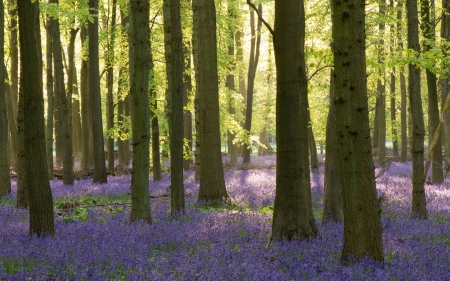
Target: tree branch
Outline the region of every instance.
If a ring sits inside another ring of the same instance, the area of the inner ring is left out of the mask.
[[[323,66],[316,70],[307,80],[308,81],[310,81],[317,73],[326,68],[331,67],[333,66],[331,65],[326,65],[324,66]]]
[[[247,0],[247,4],[255,11],[260,21],[264,24],[271,34],[273,37],[274,35],[274,31],[270,25],[266,22],[260,13],[257,7],[249,0]]]

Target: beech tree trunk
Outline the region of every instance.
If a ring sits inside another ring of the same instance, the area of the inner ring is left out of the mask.
[[[404,73],[405,71],[404,66],[400,66],[400,80],[401,102],[401,147],[400,162],[407,162],[408,148],[408,138],[407,131],[408,127],[407,122],[407,100],[406,85],[406,81]],[[403,43],[401,35],[402,25],[402,11],[404,6],[403,1],[399,1],[397,5],[397,50],[400,55],[403,53]]]
[[[0,68],[0,183],[0,197],[6,194],[11,193],[11,186],[9,170],[8,157],[8,152],[7,148],[8,144],[8,129],[7,110],[5,94],[5,83],[2,81],[5,81],[5,70],[2,65]],[[0,33],[0,62],[4,62],[4,30],[5,29],[1,28]],[[4,5],[2,0],[0,6],[0,26],[4,26]]]
[[[382,239],[382,232],[379,201],[377,197],[371,147],[367,97],[366,73],[365,10],[366,4],[365,0],[350,0],[346,2],[332,1],[332,30],[334,61],[334,73],[335,97],[333,102],[336,107],[336,128],[338,160],[343,203],[344,220],[344,245],[341,257],[342,261],[346,263],[353,259],[357,261],[367,257],[383,263],[384,257]],[[385,144],[380,143],[380,147]]]
[[[133,56],[134,59],[133,64],[131,91],[133,106],[132,115],[133,169],[131,185],[131,197],[132,201],[131,214],[131,221],[142,220],[151,224],[152,220],[150,209],[149,194],[149,143],[150,139],[149,112],[149,100],[148,95],[150,64],[150,58],[149,15],[149,2],[145,0],[131,1],[131,37]]]
[[[383,164],[387,161],[386,154],[386,106],[385,73],[384,64],[385,58],[384,45],[385,45],[383,37],[385,32],[385,25],[382,19],[379,24],[379,28],[380,38],[378,48],[378,58],[379,76],[377,86],[377,90],[379,97],[379,103],[377,103],[378,117],[378,133],[379,131],[378,140],[378,164]],[[385,14],[385,9],[386,2],[383,0],[379,4],[379,13],[382,18]]]
[[[82,135],[81,167],[82,170],[89,170],[92,164],[91,159],[92,152],[91,145],[92,136],[91,131],[92,128],[91,123],[90,100],[89,85],[89,60],[83,60],[81,61],[80,78],[81,109]],[[81,27],[80,35],[81,43],[84,44],[87,38],[88,34],[88,28],[84,26]]]
[[[443,0],[442,5],[444,12],[442,15],[441,26],[441,37],[444,38],[447,43],[450,42],[450,0]],[[444,120],[444,132],[445,162],[445,168],[444,170],[446,174],[450,172],[450,114],[447,114]],[[450,75],[446,75],[441,81],[442,91],[442,103],[444,103],[449,93],[449,89]],[[448,47],[443,50],[448,51]]]
[[[101,108],[100,88],[99,67],[98,23],[98,0],[89,0],[90,13],[94,18],[93,22],[89,24],[89,87],[91,118],[91,122],[93,146],[94,168],[93,183],[106,183],[107,179],[105,161],[104,145]]]
[[[397,123],[396,99],[396,80],[395,67],[392,67],[390,77],[390,109],[391,129],[393,148],[392,146],[393,157],[397,158],[399,156],[398,149]],[[395,30],[394,29],[395,27],[393,23],[390,26],[390,43],[389,41],[391,55],[394,56],[395,54],[394,50],[395,38],[394,34]],[[390,10],[393,11],[394,7],[394,1],[390,0]]]
[[[46,164],[45,137],[44,132],[45,121],[44,120],[44,110],[42,76],[42,57],[39,16],[39,2],[33,2],[25,0],[18,0],[19,31],[21,66],[20,92],[22,93],[24,108],[26,108],[24,115],[24,140],[26,144],[24,151],[25,169],[25,174],[27,186],[27,193],[30,205],[30,234],[36,234],[40,236],[54,235],[54,223],[53,202]]]
[[[18,75],[19,71],[18,40],[17,15],[17,9],[16,0],[10,0],[8,5],[9,23],[9,42],[10,64],[10,93],[11,93],[10,97],[12,104],[12,112],[15,121],[18,117],[18,100],[19,96],[18,91]],[[15,144],[11,144],[10,146],[12,150],[10,156],[11,154],[11,165],[13,168],[17,168],[18,162],[18,154],[19,152],[17,143]],[[17,129],[15,133],[11,132],[13,134],[17,134]],[[11,139],[14,140],[14,137]]]
[[[305,14],[303,1],[275,0],[274,48],[277,76],[276,111],[276,128],[277,150],[276,177],[276,187],[272,228],[271,240],[284,240],[305,239],[311,237],[315,237],[318,231],[312,211],[308,151],[307,129],[308,125],[307,112],[308,108],[307,95],[307,84],[304,49],[305,33]]]
[[[218,76],[217,61],[216,17],[216,13],[214,0],[193,0],[193,36],[194,60],[197,90],[198,96],[198,135],[196,149],[201,148],[202,152],[208,154],[201,154],[200,183],[198,198],[199,201],[229,201],[229,197],[226,189],[223,170],[221,150],[219,111]]]
[[[184,144],[185,152],[190,158],[184,158],[183,165],[185,170],[191,169],[193,162],[193,139],[192,128],[193,124],[192,119],[192,113],[189,109],[184,109],[183,121],[184,127],[184,139],[186,143]],[[191,68],[191,51],[189,45],[185,45],[184,48],[185,65],[184,80],[184,88],[183,103],[183,107],[186,108],[189,102],[189,97],[192,92],[192,80],[190,72]]]
[[[412,216],[418,218],[424,219],[427,218],[426,202],[424,185],[425,181],[424,176],[424,136],[425,138],[423,113],[420,89],[420,69],[413,64],[409,64],[409,78],[408,82],[409,98],[412,116],[412,139],[411,152],[413,160],[413,175],[412,180],[413,184],[412,191]],[[416,52],[417,57],[420,52],[418,22],[418,17],[417,0],[407,0],[408,41],[408,48]]]
[[[339,166],[337,158],[337,153],[336,120],[336,111],[334,101],[335,101],[334,84],[334,74],[332,69],[330,75],[330,105],[327,119],[326,132],[326,148],[325,166],[324,187],[323,210],[322,224],[323,224],[330,220],[338,222],[343,222],[344,220],[342,205],[342,197],[340,181]]]

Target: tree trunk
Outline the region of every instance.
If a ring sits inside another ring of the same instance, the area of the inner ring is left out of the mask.
[[[54,132],[53,134],[54,124],[54,93],[53,62],[52,39],[51,32],[50,28],[51,24],[49,19],[47,19],[46,27],[46,79],[47,101],[47,112],[46,135],[46,147],[47,163],[48,175],[49,179],[53,179],[53,140]]]
[[[420,69],[413,64],[409,64],[409,81],[408,85],[410,106],[412,115],[412,139],[411,152],[413,160],[413,176],[412,180],[413,184],[412,191],[412,215],[413,217],[425,219],[427,217],[425,191],[424,186],[425,181],[424,176],[424,138],[425,136],[423,114],[420,90]],[[416,52],[417,57],[420,52],[419,40],[417,0],[407,0],[408,43],[408,48]]]
[[[243,42],[244,33],[242,32],[240,27],[239,27],[235,34],[236,46],[236,64],[240,64],[239,65],[244,63],[243,50],[243,45],[242,40]],[[238,89],[239,93],[242,97],[243,102],[246,103],[246,88],[244,75],[242,70],[242,67],[239,67],[238,78]],[[237,117],[238,120],[242,120],[240,123],[241,128],[244,128],[245,124],[244,120],[245,112],[245,108],[243,108],[237,112],[236,113]],[[238,149],[238,154],[241,155],[244,147],[242,144]]]
[[[308,116],[308,144],[310,160],[310,165],[312,169],[318,168],[319,165],[318,162],[317,148],[312,127],[312,123],[310,113],[310,111],[309,102],[307,106],[308,110],[307,112]]]
[[[82,135],[80,109],[80,97],[78,89],[78,85],[76,65],[74,65],[73,74],[73,94],[75,97],[72,101],[72,136],[74,153],[75,151],[77,154],[81,153],[82,147]]]
[[[365,0],[350,0],[346,2],[332,1],[332,30],[334,61],[335,95],[334,103],[336,107],[336,128],[338,160],[343,203],[344,220],[344,245],[341,258],[344,263],[350,262],[353,258],[358,261],[367,257],[383,263],[384,257],[382,239],[382,229],[380,219],[380,208],[377,196],[371,148],[367,98],[365,41]],[[380,143],[380,148],[385,144]]]
[[[117,0],[113,0],[112,5],[112,16],[110,32],[110,38],[109,38],[106,63],[107,67],[107,91],[106,112],[107,130],[111,130],[114,126],[114,103],[113,94],[114,72],[114,68],[115,54],[114,56],[115,38],[116,12]],[[111,131],[106,140],[106,146],[107,150],[108,160],[107,171],[114,171],[114,135]]]
[[[19,70],[18,41],[17,14],[17,9],[16,0],[10,0],[8,5],[9,21],[9,47],[11,72],[10,79],[10,97],[12,104],[12,112],[15,121],[18,117],[18,74]],[[18,154],[19,152],[17,144],[12,144],[11,147],[12,148],[11,155],[11,165],[13,168],[17,168],[18,162]]]
[[[27,186],[27,193],[30,204],[30,234],[36,234],[39,236],[54,235],[54,224],[53,201],[47,172],[44,128],[45,124],[44,117],[44,110],[42,76],[42,57],[39,16],[39,2],[32,2],[25,0],[18,0],[19,31],[21,66],[20,92],[23,93],[23,102],[25,110],[24,115],[24,140],[26,144],[24,156],[25,162],[25,174]]]
[[[326,132],[326,148],[325,167],[324,186],[323,211],[322,224],[325,224],[327,221],[332,220],[338,222],[343,222],[344,220],[342,205],[342,197],[340,181],[339,167],[337,157],[337,152],[336,121],[336,112],[334,101],[335,101],[334,84],[334,74],[331,69],[330,82],[330,105],[327,119]]]
[[[173,74],[172,65],[171,35],[171,29],[170,12],[171,0],[163,0],[163,11],[164,33],[164,52],[166,63],[166,77],[167,81],[166,88],[166,101],[165,112],[166,118],[168,125],[168,133],[163,126],[162,134],[168,136],[168,140],[164,143],[170,142],[171,120],[170,120],[172,105],[171,107],[172,99],[172,78]],[[162,155],[163,159],[169,157],[166,145],[163,144],[163,148]]]
[[[405,71],[404,66],[400,66],[400,79],[401,101],[401,149],[400,162],[407,162],[408,148],[408,142],[407,127],[408,129],[407,120],[407,104],[406,81],[404,71]],[[401,34],[402,28],[402,11],[404,6],[403,1],[397,3],[397,50],[400,56],[403,54],[403,43]]]
[[[229,72],[226,78],[226,86],[228,90],[228,111],[230,118],[234,121],[236,120],[235,113],[236,115],[235,104],[236,102],[234,97],[235,91],[235,79],[234,72],[236,68],[236,63],[234,55],[235,49],[234,43],[235,37],[235,28],[233,23],[228,23],[228,33],[229,38],[228,45],[228,54],[231,58],[231,64],[230,62]],[[235,143],[236,135],[235,129],[227,129],[227,139],[228,153],[230,158],[229,162],[231,166],[235,166],[237,163],[237,151],[238,147]],[[236,18],[236,9],[234,0],[228,0],[228,16],[231,20]]]
[[[251,131],[252,119],[253,105],[254,87],[256,72],[259,60],[261,36],[260,37],[261,31],[262,22],[258,19],[257,29],[255,32],[255,25],[254,21],[255,13],[253,10],[250,13],[251,42],[250,45],[250,54],[248,72],[248,76],[247,99],[245,121],[244,128],[248,135],[248,139],[249,143],[244,144],[243,155],[243,163],[250,163],[251,147],[252,149]],[[260,4],[258,8],[260,14],[262,14],[262,4]]]
[[[312,211],[308,154],[308,146],[307,129],[308,125],[307,112],[307,82],[305,64],[304,44],[305,38],[305,14],[303,1],[275,0],[274,48],[277,76],[276,111],[276,128],[277,150],[276,177],[276,187],[273,218],[271,240],[284,240],[303,239],[316,236],[318,231]]]
[[[171,170],[171,214],[174,215],[185,209],[183,174],[183,150],[184,144],[183,135],[184,137],[183,110],[184,85],[183,81],[184,65],[183,43],[181,23],[180,4],[180,0],[171,0],[170,7],[170,15],[172,63],[172,98],[170,119],[172,124],[170,134]]]
[[[184,128],[184,138],[186,142],[185,146],[185,152],[189,157],[184,159],[183,165],[185,170],[189,170],[193,163],[193,151],[192,144],[193,146],[192,125],[192,112],[188,109],[184,110],[183,120]],[[190,72],[191,68],[191,54],[190,50],[189,45],[185,45],[184,48],[185,65],[184,80],[184,88],[183,103],[184,109],[188,106],[189,101],[189,97],[192,92],[192,80]]]
[[[446,174],[450,172],[450,114],[447,114],[443,121],[444,131],[443,137],[445,150],[445,168],[444,170]],[[441,38],[445,39],[446,43],[450,42],[450,1],[447,0],[442,1],[442,6],[444,13],[442,14],[441,27]],[[446,99],[449,93],[449,85],[450,79],[448,74],[441,78],[442,100],[443,105]],[[448,47],[444,47],[444,52],[448,52]],[[445,68],[448,68],[448,65],[444,65]]]
[[[89,24],[89,87],[91,119],[93,147],[94,165],[93,183],[107,183],[105,160],[104,145],[101,108],[100,88],[99,67],[98,23],[98,0],[89,0],[90,13],[94,18],[93,22]]]
[[[226,190],[222,162],[220,133],[218,79],[217,58],[216,17],[216,13],[214,0],[193,0],[193,38],[194,58],[196,81],[198,96],[198,108],[199,134],[196,147],[207,153],[208,157],[201,157],[200,181],[200,185],[198,197],[198,201],[229,201],[229,196]]]
[[[157,100],[155,88],[151,88],[150,91],[151,107],[150,111],[151,127],[152,151],[152,167],[153,181],[158,181],[162,180],[161,158],[160,143],[159,122],[157,114],[156,116],[157,106]],[[153,63],[151,63],[151,69],[153,69]]]
[[[76,143],[75,132],[76,128],[73,124],[73,107],[72,109],[73,102],[74,88],[74,84],[76,84],[76,74],[74,58],[75,50],[75,44],[76,36],[80,28],[70,28],[70,35],[68,49],[68,62],[67,77],[68,75],[67,84],[68,84],[67,89],[67,95],[68,117],[68,127],[71,135],[72,143],[72,149],[74,153],[76,150]]]
[[[379,29],[380,37],[378,48],[378,58],[379,76],[377,86],[377,90],[379,97],[379,103],[377,103],[378,117],[378,129],[379,133],[378,138],[378,164],[383,164],[387,161],[386,154],[386,107],[385,72],[384,65],[385,61],[384,42],[385,25],[383,21],[380,21],[379,25]],[[383,0],[379,4],[379,13],[382,18],[385,14],[385,8],[386,2]]]
[[[428,126],[429,144],[430,144],[438,126],[440,117],[437,93],[437,81],[436,74],[432,73],[430,69],[426,69],[428,96]],[[421,28],[423,35],[428,41],[424,43],[423,50],[425,52],[429,51],[431,48],[429,41],[435,42],[434,26],[434,22],[432,23],[430,19],[430,2],[427,0],[420,0],[421,10]],[[441,138],[439,137],[438,139],[432,155],[432,174],[431,181],[434,183],[442,183],[444,180],[442,162],[442,147]]]
[[[134,60],[133,65],[133,75],[131,87],[131,93],[133,104],[132,134],[133,156],[133,171],[131,185],[131,197],[132,201],[131,214],[131,221],[142,220],[151,224],[152,220],[150,211],[149,192],[149,145],[150,137],[149,114],[149,102],[148,95],[150,63],[149,21],[149,2],[144,0],[131,1],[131,22],[132,28],[131,35],[133,55]]]
[[[50,28],[52,36],[53,59],[56,85],[55,90],[58,97],[59,105],[59,120],[61,120],[61,141],[63,153],[63,184],[74,185],[73,168],[72,142],[71,137],[71,130],[69,126],[69,120],[71,116],[69,113],[69,108],[68,106],[69,102],[66,96],[64,80],[64,72],[62,58],[62,50],[60,36],[60,28],[58,19],[50,18],[51,27]],[[49,2],[59,7],[59,0],[50,0]]]
[[[392,67],[390,77],[390,109],[391,125],[391,129],[393,148],[392,146],[393,157],[398,158],[399,155],[398,150],[398,137],[397,133],[396,100],[396,82],[395,67]],[[390,26],[390,43],[389,41],[390,48],[390,52],[393,58],[395,55],[394,48],[395,42],[394,25],[393,22]],[[393,11],[394,9],[394,1],[390,0],[390,10]]]
[[[0,197],[11,192],[11,186],[8,161],[8,152],[7,148],[8,144],[8,126],[6,102],[5,93],[5,83],[2,81],[5,81],[5,70],[2,65],[0,68],[0,134]],[[2,28],[0,32],[0,62],[4,62],[4,29]],[[4,26],[4,5],[2,0],[0,6],[0,26]]]
[[[90,140],[92,139],[91,132],[91,120],[90,105],[89,82],[89,61],[84,59],[83,59],[81,63],[80,76],[80,83],[81,105],[82,139],[81,164],[81,170],[87,170],[91,168],[91,156],[92,152],[90,144]],[[88,28],[82,25],[80,35],[82,45],[85,43],[88,35]]]

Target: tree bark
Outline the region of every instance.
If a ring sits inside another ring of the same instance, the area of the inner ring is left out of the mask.
[[[411,152],[413,160],[413,175],[412,180],[413,184],[412,191],[412,217],[426,219],[427,217],[425,192],[424,185],[425,181],[423,173],[424,173],[424,135],[425,137],[423,114],[420,90],[420,69],[413,64],[409,64],[409,81],[408,85],[409,91],[409,98],[412,116],[412,139]],[[418,19],[417,0],[407,0],[408,41],[408,48],[416,52],[417,57],[420,53],[418,23]]]
[[[223,169],[221,151],[219,111],[218,77],[217,60],[216,16],[215,4],[214,0],[193,0],[193,34],[194,60],[197,90],[198,96],[198,114],[199,128],[196,149],[200,148],[202,152],[207,152],[208,157],[201,156],[200,181],[200,185],[198,197],[198,201],[229,201],[229,196],[226,190]]]
[[[115,32],[116,20],[117,0],[113,0],[112,5],[112,16],[110,32],[108,45],[107,56],[107,91],[106,112],[107,130],[111,130],[114,126],[114,101],[113,94],[114,72],[114,65],[115,57],[114,53],[115,41]],[[114,134],[110,133],[106,140],[106,146],[107,150],[108,160],[107,171],[114,171]]]
[[[428,96],[428,125],[429,145],[438,127],[440,118],[437,91],[437,80],[436,75],[430,69],[426,69]],[[430,17],[430,2],[427,0],[420,0],[421,10],[421,28],[423,35],[428,41],[423,44],[423,51],[426,52],[430,50],[432,46],[430,45],[429,41],[435,41],[434,26],[434,22],[431,22]],[[434,183],[442,183],[444,179],[442,163],[442,146],[441,137],[438,138],[432,156],[432,172],[431,181]]]
[[[446,43],[450,42],[450,0],[443,0],[442,5],[444,12],[442,16],[441,25],[441,37],[445,39]],[[444,132],[445,162],[445,168],[444,170],[446,174],[450,172],[450,114],[447,114],[444,120]],[[446,100],[449,93],[449,84],[450,80],[449,75],[445,75],[441,81],[442,91],[442,104]],[[443,49],[448,51],[448,47]]]
[[[380,217],[380,209],[379,202],[377,197],[371,147],[367,97],[365,43],[365,0],[350,0],[346,2],[332,1],[332,30],[334,61],[335,97],[334,102],[336,109],[336,129],[339,171],[342,190],[344,220],[344,244],[341,259],[345,264],[352,259],[358,261],[367,257],[377,261],[383,262],[384,258]]]
[[[94,168],[93,183],[106,183],[107,179],[105,161],[104,145],[102,121],[100,91],[99,65],[98,34],[98,0],[89,0],[90,13],[94,18],[93,22],[89,24],[89,88],[92,132],[94,164]]]
[[[251,31],[250,56],[249,60],[247,88],[246,111],[244,127],[248,135],[248,139],[249,143],[245,143],[243,151],[243,163],[250,163],[250,157],[252,148],[251,131],[252,121],[253,105],[254,87],[256,72],[259,60],[261,36],[260,37],[261,31],[262,22],[258,19],[257,30],[255,31],[254,21],[255,13],[253,10],[250,13],[250,25]],[[258,8],[260,14],[262,14],[262,4],[260,4]]]
[[[396,123],[397,118],[396,101],[396,80],[395,67],[392,67],[390,77],[390,109],[391,125],[391,129],[393,148],[392,146],[393,157],[398,158],[399,155],[398,148],[397,121]],[[395,55],[394,49],[395,41],[395,31],[394,29],[395,27],[393,23],[390,26],[390,40],[389,44],[390,48],[390,52],[393,58]],[[394,9],[394,1],[390,0],[390,10],[393,11]]]
[[[48,175],[49,179],[53,179],[53,154],[54,132],[53,134],[54,126],[54,88],[53,65],[53,56],[52,37],[50,29],[51,24],[49,19],[47,19],[46,27],[46,79],[47,101],[47,112],[46,135],[46,147],[47,163]]]
[[[408,148],[408,138],[407,131],[408,127],[407,122],[407,102],[406,81],[405,77],[404,72],[405,71],[404,66],[400,66],[400,79],[401,101],[401,147],[400,162],[407,162]],[[400,1],[397,5],[397,42],[398,40],[397,49],[399,55],[403,54],[403,43],[401,35],[402,27],[402,11],[404,6],[404,2]]]
[[[183,43],[181,23],[180,4],[180,0],[171,0],[170,7],[170,15],[172,63],[172,98],[170,119],[172,124],[170,133],[171,171],[171,214],[174,215],[184,210],[185,206],[184,193],[183,170],[183,154],[184,142],[183,138],[184,134],[183,113],[183,107],[184,85],[183,81],[184,65]]]
[[[12,107],[12,113],[16,121],[18,117],[18,74],[19,70],[18,41],[17,14],[16,0],[10,0],[8,12],[10,20],[9,21],[9,42],[10,64],[11,67],[10,72],[10,87]],[[11,156],[11,165],[13,168],[17,168],[18,162],[18,154],[19,152],[17,144],[11,144],[12,151]],[[10,130],[12,129],[10,126]]]
[[[142,220],[148,223],[153,222],[150,211],[149,192],[149,145],[150,137],[149,114],[149,103],[148,94],[150,63],[149,18],[149,2],[144,0],[131,1],[131,22],[132,26],[131,37],[133,56],[134,60],[133,65],[131,93],[133,103],[132,120],[133,171],[131,185],[131,197],[132,201],[131,214],[131,221]]]
[[[308,151],[307,128],[308,124],[307,115],[307,84],[304,49],[305,33],[305,14],[303,1],[275,0],[274,48],[277,76],[276,111],[276,128],[277,150],[276,177],[276,187],[273,218],[271,240],[286,240],[303,239],[316,236],[318,231],[312,211]]]
[[[337,152],[336,121],[336,117],[334,85],[334,75],[333,70],[331,70],[330,81],[330,105],[327,119],[326,132],[326,148],[325,166],[324,187],[323,210],[322,224],[324,224],[328,221],[331,220],[338,222],[343,222],[344,220],[342,205],[342,197],[340,181],[339,166],[337,158]]]
[[[186,142],[185,146],[185,152],[188,156],[188,158],[184,158],[184,162],[183,165],[185,170],[191,169],[193,162],[193,142],[192,125],[193,127],[192,120],[192,112],[188,109],[185,108],[188,106],[189,101],[189,97],[192,92],[192,80],[190,72],[191,68],[191,51],[189,45],[185,45],[184,48],[185,65],[184,80],[184,93],[183,97],[184,115],[183,114],[184,122],[183,120],[184,128],[184,138]]]
[[[60,27],[58,19],[50,18],[50,28],[52,36],[53,59],[56,85],[55,89],[58,101],[59,101],[59,109],[58,114],[61,121],[60,133],[61,135],[61,141],[63,153],[63,183],[69,185],[74,185],[73,168],[73,156],[71,134],[71,130],[69,126],[69,119],[72,117],[69,114],[69,109],[68,105],[70,101],[68,101],[65,90],[64,77],[64,72],[62,58],[62,50],[60,36]],[[48,2],[59,6],[59,0],[51,0]]]
[[[11,185],[9,172],[8,157],[8,152],[7,148],[8,144],[8,128],[7,111],[5,93],[5,83],[2,82],[5,81],[5,70],[2,65],[0,68],[0,134],[0,197],[11,192]],[[0,31],[0,62],[4,62],[4,30],[3,27]],[[0,6],[0,26],[4,26],[4,5],[2,0]]]
[[[89,59],[87,60],[83,59],[81,63],[80,76],[80,83],[81,105],[82,139],[81,164],[81,169],[86,170],[90,169],[92,164],[91,159],[92,151],[90,143],[92,138],[91,129],[92,129],[91,122],[90,102],[89,85]],[[85,44],[88,34],[88,28],[82,25],[80,33],[80,37],[82,45]]]
[[[385,74],[384,63],[385,59],[384,42],[385,25],[382,19],[379,24],[379,33],[380,38],[378,48],[378,56],[379,76],[377,86],[377,90],[379,99],[379,103],[377,103],[378,117],[378,133],[379,131],[378,140],[378,163],[383,164],[387,161],[386,154],[386,105]],[[385,7],[386,3],[385,0],[379,1],[379,13],[382,18],[385,14]]]
[[[24,140],[26,144],[24,156],[25,162],[25,174],[27,186],[27,193],[30,205],[30,234],[36,234],[39,236],[54,235],[54,227],[53,200],[47,173],[46,160],[44,126],[44,110],[42,76],[42,56],[39,17],[39,2],[32,2],[25,0],[18,0],[19,31],[21,66],[20,91],[24,100],[23,102],[25,110],[24,115]]]

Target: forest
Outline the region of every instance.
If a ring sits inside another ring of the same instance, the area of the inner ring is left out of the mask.
[[[326,2],[314,0],[9,0],[0,2],[0,62],[0,172],[0,280],[450,280],[450,114],[450,0],[335,0]]]

